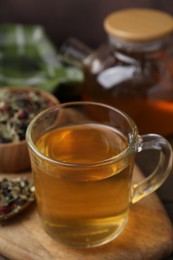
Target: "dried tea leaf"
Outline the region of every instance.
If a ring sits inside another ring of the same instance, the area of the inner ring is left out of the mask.
[[[51,106],[53,104],[47,98],[41,95],[40,91],[27,91],[19,92],[11,91],[8,89],[0,91],[0,143],[4,143],[15,142],[25,139],[25,135],[27,127],[32,119],[40,112],[45,109]]]

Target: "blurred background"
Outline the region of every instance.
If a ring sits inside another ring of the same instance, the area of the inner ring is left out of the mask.
[[[120,1],[112,0],[65,0],[61,1],[53,0],[15,0],[0,0],[0,23],[11,23],[34,24],[42,25],[45,29],[48,35],[57,47],[68,37],[72,36],[78,39],[88,45],[95,48],[107,38],[102,25],[104,17],[108,14],[113,11],[131,7],[142,7],[153,8],[173,14],[173,1],[157,0],[124,0]]]

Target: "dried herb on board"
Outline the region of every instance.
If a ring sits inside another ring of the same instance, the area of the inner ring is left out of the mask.
[[[4,220],[9,218],[18,213],[22,210],[28,205],[35,199],[34,194],[34,187],[32,183],[26,179],[22,179],[20,178],[12,180],[10,180],[5,178],[1,180],[0,185],[0,220]]]
[[[52,105],[51,101],[45,97],[41,95],[39,91],[19,91],[21,92],[15,91],[10,91],[10,89],[0,90],[0,143],[6,143],[19,141],[25,139],[25,135],[27,127],[32,119],[40,112],[45,109]]]

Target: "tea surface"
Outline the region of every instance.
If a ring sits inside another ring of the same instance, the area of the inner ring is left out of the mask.
[[[63,241],[67,244],[85,246],[93,246],[105,243],[115,237],[120,233],[127,221],[130,191],[130,182],[134,157],[132,156],[120,161],[109,160],[124,150],[127,146],[127,140],[119,132],[112,128],[97,124],[85,124],[59,128],[47,133],[40,137],[36,144],[39,151],[48,157],[57,160],[57,164],[45,161],[40,164],[36,163],[33,168],[36,190],[36,195],[39,207],[39,212],[46,230],[52,236],[59,240]],[[99,163],[104,160],[108,160],[105,164]],[[69,164],[64,166],[61,162]]]

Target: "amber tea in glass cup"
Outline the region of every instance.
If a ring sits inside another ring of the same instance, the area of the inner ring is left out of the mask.
[[[95,247],[106,243],[117,237],[122,231],[127,223],[130,204],[138,201],[153,192],[162,184],[169,174],[172,164],[172,152],[171,147],[165,138],[159,135],[151,134],[139,136],[136,125],[132,119],[125,113],[115,108],[100,103],[90,102],[73,102],[71,103],[65,103],[46,110],[39,114],[30,124],[27,130],[26,137],[29,149],[39,215],[42,221],[44,229],[50,236],[63,243],[76,247]],[[142,182],[135,185],[131,183],[136,153],[147,149],[154,149],[159,150],[160,154],[157,166],[154,172]]]

